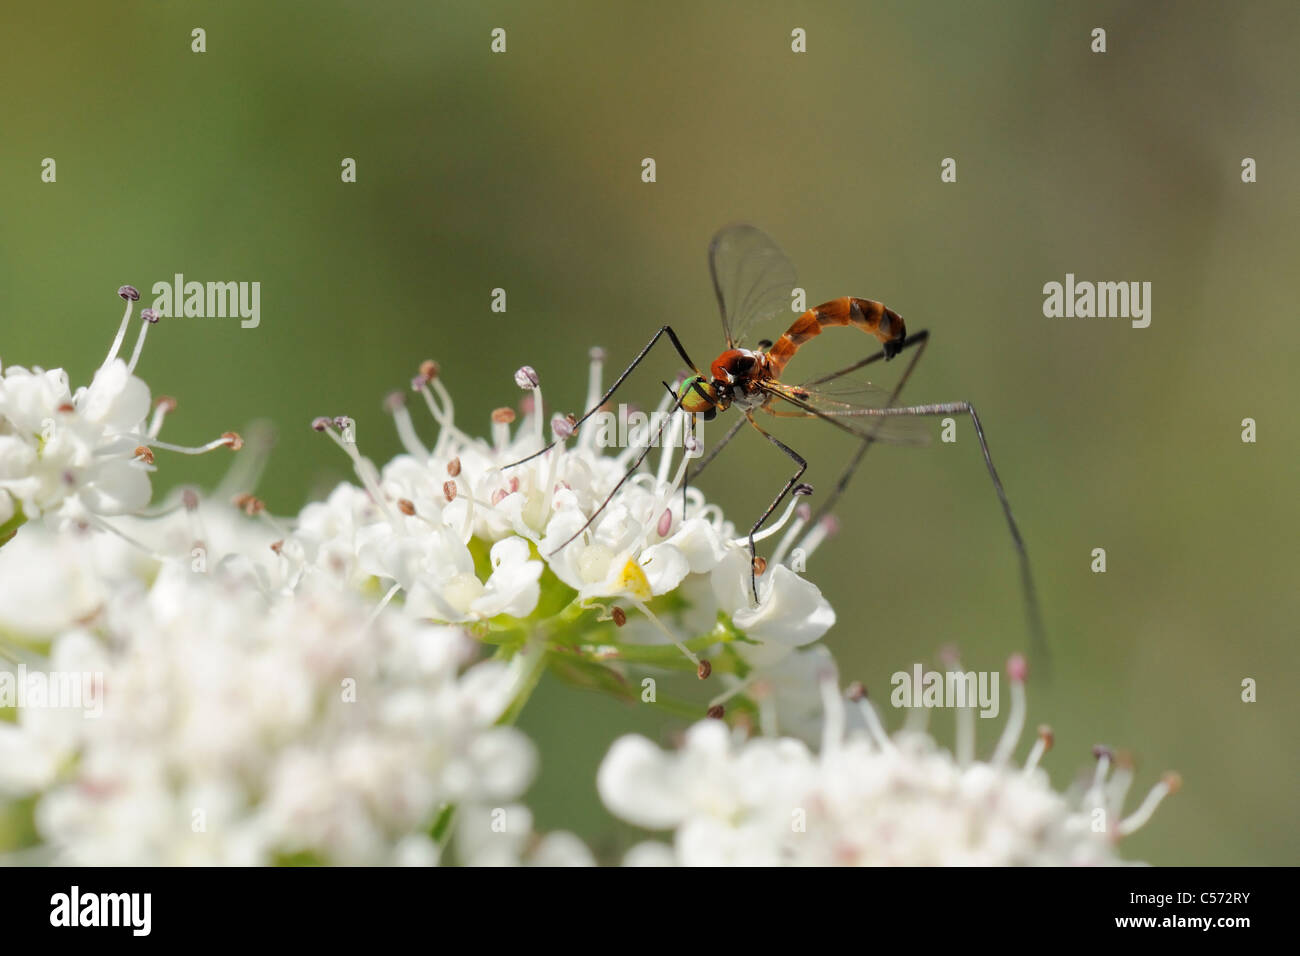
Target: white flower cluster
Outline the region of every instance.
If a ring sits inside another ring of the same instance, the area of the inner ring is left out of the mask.
[[[10,366],[0,374],[0,542],[26,520],[48,515],[60,523],[95,521],[101,516],[137,513],[149,503],[154,447],[195,454],[222,446],[239,447],[240,437],[231,432],[201,448],[180,448],[158,440],[165,416],[175,405],[170,399],[160,400],[150,417],[150,390],[134,373],[149,328],[159,320],[155,311],[145,308],[134,351],[129,362],[118,357],[139,294],[132,286],[123,286],[118,293],[128,304],[112,348],[89,385],[71,392],[66,371]]]
[[[795,738],[747,737],[716,720],[693,725],[678,751],[665,752],[642,736],[628,736],[616,741],[599,770],[598,787],[605,804],[620,818],[649,829],[673,831],[673,844],[642,843],[627,854],[626,864],[702,866],[739,865],[1115,865],[1117,840],[1144,824],[1164,796],[1179,786],[1176,775],[1166,776],[1131,817],[1119,817],[1133,772],[1126,763],[1108,779],[1112,755],[1101,749],[1092,785],[1071,797],[1057,793],[1038,764],[1052,737],[1044,727],[1023,766],[1011,761],[1025,719],[1024,659],[1014,658],[1007,667],[1012,679],[1012,712],[994,754],[986,761],[944,751],[926,733],[906,730],[888,737],[861,688],[850,689],[857,708],[847,712],[830,668],[821,677],[826,709],[820,753]],[[965,739],[973,742],[973,711],[964,708],[959,718],[968,722]]]
[[[636,678],[686,669],[715,689],[706,702],[676,702],[678,713],[715,717],[690,728],[679,751],[665,752],[639,736],[617,740],[600,769],[596,786],[613,813],[645,828],[672,831],[672,843],[642,843],[625,862],[681,865],[1115,863],[1115,839],[1144,823],[1174,781],[1162,783],[1133,816],[1119,818],[1131,771],[1102,752],[1092,786],[1069,796],[1056,793],[1037,764],[1051,737],[1042,734],[1023,767],[1010,762],[1024,722],[1023,662],[1012,660],[1012,716],[992,758],[980,763],[960,745],[954,757],[918,731],[887,736],[862,692],[846,709],[829,651],[815,644],[836,621],[829,603],[786,557],[808,558],[835,528],[793,501],[757,539],[780,535],[767,562],[751,563],[747,539],[686,479],[696,441],[668,396],[649,420],[667,423],[610,452],[593,422],[555,416],[546,432],[539,375],[525,366],[516,375],[524,410],[497,409],[486,440],[462,431],[436,364],[424,362],[411,388],[439,428],[432,446],[421,439],[403,394],[387,401],[405,451],[380,469],[357,450],[350,418],[321,418],[312,424],[348,454],[357,477],[289,519],[274,518],[251,492],[269,443],[260,428],[210,497],[186,489],[150,506],[153,448],[195,453],[244,444],[234,432],[194,449],[157,439],[171,399],[150,410],[149,388],[133,375],[153,313],[148,309],[131,360],[118,359],[138,293],[123,286],[127,307],[116,341],[90,386],[71,393],[63,370],[5,368],[0,387],[0,850],[6,849],[4,800],[22,799],[40,843],[21,851],[38,861],[92,864],[435,863],[581,865],[595,861],[573,834],[536,835],[524,797],[539,761],[532,742],[510,726],[547,667],[569,681],[636,700]],[[3,694],[11,665],[103,679],[97,710],[11,703]],[[600,350],[590,362],[587,409],[604,400]]]
[[[493,726],[511,699],[518,668],[489,660],[462,670],[474,647],[461,630],[419,623],[396,611],[376,616],[368,605],[338,588],[307,586],[291,600],[269,603],[240,581],[167,564],[151,586],[138,585],[113,596],[93,622],[58,635],[51,648],[49,666],[55,673],[104,674],[102,715],[74,709],[20,708],[16,724],[0,724],[0,793],[41,794],[35,821],[54,862],[92,865],[257,864],[299,859],[342,864],[435,863],[441,853],[429,829],[444,807],[494,807],[518,798],[531,779],[536,760],[531,743],[514,728]]]
[[[362,587],[378,581],[416,614],[447,623],[487,623],[499,617],[526,618],[538,608],[542,574],[547,571],[564,587],[574,608],[626,604],[642,612],[619,637],[622,644],[674,642],[695,666],[702,661],[683,641],[713,632],[720,611],[747,637],[735,649],[749,667],[767,667],[824,635],[836,617],[817,587],[781,562],[797,540],[806,558],[828,534],[825,525],[805,532],[806,509],[795,516],[795,501],[756,541],[786,530],[785,537],[759,581],[759,602],[752,601],[747,543],[696,488],[681,489],[692,457],[676,453],[689,445],[678,416],[662,441],[656,470],[624,479],[631,462],[645,447],[635,443],[610,455],[597,446],[595,427],[574,430],[568,418],[553,419],[554,448],[544,454],[541,389],[533,369],[521,369],[515,380],[532,393],[517,429],[513,408],[494,412],[491,441],[473,438],[456,427],[453,404],[434,363],[426,362],[412,386],[441,428],[432,449],[421,443],[402,394],[387,402],[406,451],[379,470],[350,442],[350,420],[318,418],[315,428],[330,435],[350,457],[362,486],[342,484],[323,502],[306,506],[284,554],[288,579],[321,572]],[[677,591],[690,597],[665,621],[649,607],[654,599]],[[601,354],[595,351],[589,376],[589,403],[601,396]]]

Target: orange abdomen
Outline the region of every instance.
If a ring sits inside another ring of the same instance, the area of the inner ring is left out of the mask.
[[[883,344],[887,359],[899,351],[906,336],[905,326],[902,317],[879,302],[855,297],[842,297],[812,308],[801,314],[767,353],[772,375],[778,376],[803,343],[820,334],[823,328],[830,326],[854,326],[876,337]]]

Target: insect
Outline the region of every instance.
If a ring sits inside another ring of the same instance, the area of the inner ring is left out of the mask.
[[[968,415],[1018,556],[1031,633],[1040,651],[1045,653],[1043,629],[1027,551],[992,459],[977,410],[967,401],[906,406],[897,399],[929,342],[928,330],[908,334],[902,316],[878,301],[853,297],[838,298],[802,312],[776,339],[755,338],[757,331],[788,316],[796,281],[794,267],[777,244],[754,225],[736,224],[722,228],[709,244],[709,267],[719,307],[726,347],[704,372],[694,363],[671,325],[661,326],[598,402],[573,423],[578,427],[605,404],[664,336],[692,372],[673,391],[673,408],[708,421],[733,408],[741,413],[730,429],[695,465],[689,478],[697,476],[747,424],[792,460],[796,469],[748,533],[753,596],[758,601],[757,578],[764,566],[755,549],[755,536],[790,494],[812,494],[811,487],[800,482],[808,466],[806,458],[762,427],[757,417],[818,419],[857,438],[860,445],[818,513],[819,517],[830,510],[846,488],[872,443],[915,441],[915,431],[902,426],[923,417]],[[797,385],[782,381],[782,374],[803,345],[833,327],[854,327],[876,338],[880,349],[843,368]],[[906,350],[914,350],[894,389],[886,391],[868,381],[863,372],[877,361],[892,359]],[[562,548],[588,530],[620,486],[637,471],[650,449],[649,444],[618,485]],[[515,465],[544,453],[557,443],[553,443]]]

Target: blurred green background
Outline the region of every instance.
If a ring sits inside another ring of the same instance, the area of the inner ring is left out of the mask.
[[[262,495],[285,514],[347,475],[344,457],[307,427],[315,414],[352,414],[363,452],[381,463],[400,449],[379,403],[427,357],[438,358],[464,424],[518,398],[511,371],[532,363],[556,406],[577,409],[590,345],[627,361],[660,323],[674,323],[701,364],[721,348],[704,247],[719,225],[740,218],[760,223],[789,251],[812,303],[847,294],[881,299],[934,336],[907,397],[975,402],[1034,559],[1054,655],[1052,681],[1031,683],[1031,721],[1052,723],[1058,745],[1046,762],[1058,786],[1072,779],[1097,741],[1134,750],[1141,792],[1167,767],[1181,770],[1186,785],[1124,849],[1125,856],[1167,864],[1297,863],[1296,813],[1297,431],[1291,365],[1300,355],[1295,309],[1300,6],[1278,3],[361,3],[12,3],[0,15],[7,53],[0,65],[0,359],[66,369],[84,383],[103,356],[121,314],[115,288],[172,277],[262,282],[261,328],[243,331],[235,320],[174,320],[151,335],[140,371],[156,393],[180,398],[167,437],[195,442],[266,415],[281,431]],[[956,641],[968,667],[993,668],[1026,643],[1014,556],[968,426],[956,445],[875,449],[839,512],[844,529],[808,567],[841,618],[827,638],[845,676],[884,689],[892,673]],[[568,827],[610,852],[630,838],[601,811],[592,783],[595,765],[616,733],[632,728],[666,739],[680,723],[546,683],[522,718],[545,758],[530,800],[543,828]],[[1153,324],[1140,331],[1121,320],[1044,318],[1042,286],[1070,272],[1082,279],[1152,281]],[[760,511],[789,471],[781,455],[754,437],[736,443],[704,484],[739,524]],[[796,421],[779,432],[813,461],[808,480],[827,488],[852,449],[841,434]],[[870,351],[871,339],[837,329],[796,360],[800,372]],[[160,457],[159,490],[186,480],[212,484],[227,460]],[[665,350],[627,396],[649,404],[678,365]],[[508,53],[489,52],[493,27],[507,29]],[[489,311],[492,288],[508,290],[508,313]],[[1258,160],[1258,183],[1241,183],[1242,157]],[[1258,420],[1258,444],[1241,443],[1242,418]],[[1092,28],[1106,28],[1108,53],[1089,52]],[[340,183],[342,158],[357,159],[358,183]],[[958,183],[940,183],[942,158],[957,159]],[[1090,573],[1092,548],[1107,549],[1108,573]],[[1240,701],[1244,677],[1259,680],[1258,703]],[[40,182],[42,158],[57,159],[57,184]],[[207,30],[207,53],[190,52],[192,28]],[[808,53],[790,52],[793,28],[807,30]],[[641,182],[642,158],[656,159],[658,182]]]

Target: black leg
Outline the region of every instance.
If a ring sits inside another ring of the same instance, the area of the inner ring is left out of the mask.
[[[761,434],[780,449],[797,463],[799,469],[786,483],[781,491],[768,508],[750,530],[748,537],[748,542],[751,561],[751,586],[755,602],[758,603],[758,596],[756,578],[757,574],[756,562],[757,558],[754,536],[797,484],[807,468],[807,461],[801,456],[774,436],[767,432],[753,420],[752,412],[745,411],[746,419]]]
[[[814,524],[830,512],[843,494],[870,447],[875,441],[874,435],[863,438],[855,454],[837,481],[831,493],[821,504],[809,523]],[[905,349],[917,346],[888,400],[887,407],[895,405],[902,391],[924,353],[929,335],[928,330],[921,330],[908,337],[900,348]],[[881,359],[885,358],[885,353],[881,351],[856,364],[806,384],[813,385],[826,383]]]
[[[636,367],[642,362],[661,337],[666,334],[680,356],[696,374],[701,374],[687,353],[673,329],[666,324],[657,331],[629,365],[618,377],[596,404],[573,423],[575,431],[608,401]],[[553,448],[559,442],[553,441],[537,452],[504,466],[505,469],[517,466],[541,455]]]

